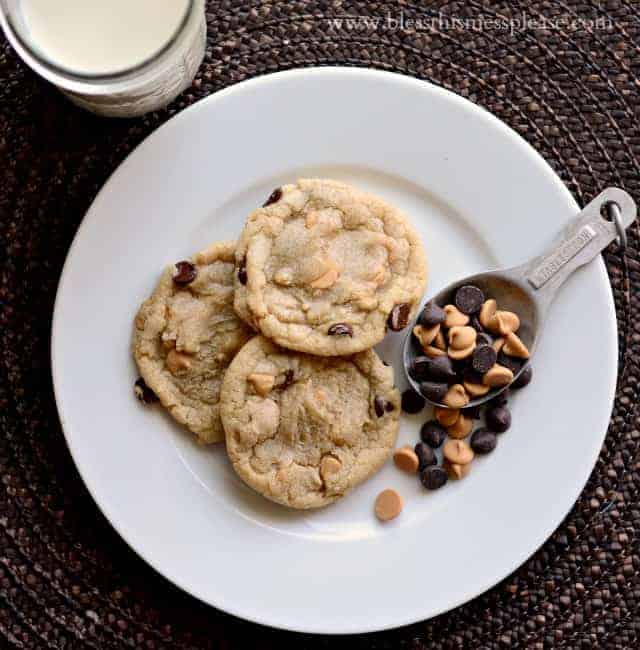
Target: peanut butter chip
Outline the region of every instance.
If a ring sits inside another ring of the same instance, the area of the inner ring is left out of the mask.
[[[203,265],[207,265],[212,263],[219,259],[220,253],[220,246],[216,243],[201,251],[194,256],[196,264]]]
[[[520,338],[514,332],[509,332],[506,336],[505,343],[503,347],[503,352],[507,355],[518,358],[527,359],[530,357],[529,351]]]
[[[458,480],[463,478],[468,475],[471,469],[471,464],[469,463],[463,465],[451,462],[446,458],[443,463],[444,468],[451,479]]]
[[[176,375],[187,370],[191,367],[191,360],[189,356],[183,353],[178,352],[174,349],[171,349],[168,353],[166,359],[166,364],[170,372],[174,375]]]
[[[497,353],[499,353],[504,345],[505,341],[505,338],[501,337],[502,338],[495,339],[492,344],[492,346],[496,352]]]
[[[397,467],[402,470],[409,473],[413,473],[417,472],[419,465],[419,460],[414,450],[410,447],[403,447],[395,451],[393,455],[393,459],[396,466]]]
[[[305,227],[309,229],[310,228],[311,228],[317,223],[318,219],[318,215],[317,211],[312,211],[307,214],[307,215],[305,219]]]
[[[338,473],[341,467],[341,463],[336,457],[329,455],[325,455],[322,459],[320,465],[320,474],[322,479],[326,481],[328,477],[337,473]]]
[[[162,344],[165,350],[175,349],[176,345],[176,340],[173,338],[163,338],[162,340]],[[142,327],[139,329],[142,329],[143,325]]]
[[[520,320],[516,313],[508,311],[497,311],[495,316],[497,324],[497,330],[501,335],[506,336],[508,333],[517,331],[520,326]]]
[[[479,319],[483,327],[487,328],[493,323],[496,311],[497,311],[497,303],[495,299],[487,299],[483,304],[480,311]]]
[[[381,521],[388,521],[393,519],[399,515],[403,507],[403,501],[401,496],[393,489],[386,489],[379,494],[375,502],[375,513],[377,518]]]
[[[449,331],[449,342],[448,355],[453,359],[459,360],[470,356],[475,348],[477,332],[474,328],[467,326],[454,326]]]
[[[443,446],[443,456],[449,461],[454,464],[465,465],[471,462],[474,457],[474,453],[469,444],[463,440],[450,439],[445,442]]]
[[[443,334],[441,330],[439,330],[433,342],[433,346],[441,350],[446,350],[447,345]]]
[[[443,399],[443,403],[449,407],[458,409],[462,408],[468,404],[470,400],[463,385],[459,384],[454,384],[448,390]]]
[[[269,394],[275,383],[275,378],[272,374],[253,373],[248,375],[247,380],[252,383],[257,394],[263,397]]]
[[[473,426],[473,420],[464,416],[461,413],[460,415],[454,424],[447,427],[447,432],[451,438],[460,439],[464,438],[470,433]]]
[[[446,355],[446,351],[437,347],[430,345],[423,348],[425,355],[430,358],[433,358]]]
[[[456,349],[462,349],[467,347],[470,345],[475,343],[477,334],[474,328],[467,326],[453,326],[448,333],[450,346]]]
[[[436,419],[442,426],[447,427],[452,426],[457,421],[461,414],[459,409],[436,407],[434,409],[434,414]]]
[[[461,312],[455,305],[449,304],[444,307],[445,315],[445,319],[444,324],[446,328],[449,328],[457,326],[464,326],[468,324],[470,320],[469,316]]]
[[[383,284],[387,276],[387,272],[384,266],[379,266],[373,273],[371,277],[371,281],[378,285]]]
[[[440,323],[428,328],[421,325],[416,325],[413,329],[413,333],[420,342],[421,345],[424,349],[432,344],[440,330]]]
[[[326,271],[319,277],[310,283],[310,287],[318,289],[326,289],[331,287],[337,280],[340,274],[339,268],[334,263],[330,262]]]
[[[513,380],[513,372],[509,369],[496,363],[483,377],[483,383],[488,386],[493,387],[501,387],[510,384]]]
[[[294,278],[293,270],[287,267],[276,270],[274,277],[274,281],[278,284],[284,286],[292,286]]]
[[[482,384],[477,384],[468,382],[464,382],[464,386],[469,395],[473,397],[478,397],[486,395],[489,392],[490,388],[489,386]]]
[[[449,347],[448,352],[449,357],[455,360],[459,360],[464,359],[470,356],[473,352],[475,348],[475,343],[463,349],[457,350],[453,348]]]

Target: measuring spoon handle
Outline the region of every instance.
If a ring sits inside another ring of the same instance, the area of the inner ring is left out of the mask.
[[[549,306],[560,287],[573,272],[596,257],[614,240],[618,239],[621,245],[626,245],[626,229],[635,221],[637,214],[636,204],[628,193],[618,188],[612,187],[606,189],[591,201],[562,231],[546,253],[531,260],[517,269],[517,273],[528,285],[543,309]],[[611,220],[605,218],[603,214],[609,215]]]

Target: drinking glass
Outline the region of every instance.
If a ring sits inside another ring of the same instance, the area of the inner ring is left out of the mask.
[[[183,18],[170,40],[148,59],[122,71],[106,74],[86,74],[79,70],[66,69],[47,57],[31,37],[23,12],[21,0],[0,0],[0,23],[9,41],[23,61],[41,76],[56,86],[76,104],[95,113],[106,116],[129,117],[140,115],[165,106],[191,84],[204,57],[206,37],[205,0],[191,0]]]

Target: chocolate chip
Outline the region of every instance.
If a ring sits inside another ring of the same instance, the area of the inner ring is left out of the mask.
[[[412,378],[417,381],[420,381],[426,378],[428,369],[430,365],[430,358],[421,355],[414,358],[411,362],[409,366],[409,373]]]
[[[471,447],[475,453],[482,454],[487,454],[494,450],[497,444],[497,437],[495,433],[485,428],[478,428],[472,435],[470,441]]]
[[[420,472],[425,468],[429,466],[437,464],[437,458],[432,448],[428,446],[424,442],[420,442],[415,445],[414,450],[418,458],[419,464],[418,468]]]
[[[456,292],[454,301],[457,308],[465,314],[469,315],[479,312],[480,309],[485,300],[483,292],[477,287],[473,285],[466,285],[459,288]]]
[[[285,389],[293,383],[294,379],[294,373],[293,369],[288,369],[285,373],[284,381],[283,382],[281,386],[282,389]]]
[[[474,328],[479,334],[481,333],[485,333],[485,330],[480,321],[477,315],[473,315],[470,320],[470,326]]]
[[[476,346],[485,345],[492,345],[494,341],[492,337],[488,333],[484,332],[478,332],[476,339]]]
[[[420,393],[431,402],[441,404],[449,388],[447,383],[441,383],[425,381],[420,383]]]
[[[527,366],[517,378],[512,382],[511,387],[515,389],[523,388],[529,384],[532,379],[532,369],[531,365],[527,365]]]
[[[461,413],[467,418],[474,420],[480,419],[481,411],[481,407],[479,405],[461,410]]]
[[[497,353],[491,345],[482,345],[480,346],[476,346],[472,354],[471,365],[472,369],[476,372],[482,374],[486,373],[497,361]]]
[[[421,440],[428,445],[434,448],[439,448],[447,437],[447,433],[443,426],[433,419],[424,423],[421,428],[420,433]]]
[[[462,383],[465,381],[472,381],[470,374],[474,372],[469,365],[470,357],[467,358],[460,360],[453,360],[452,363],[453,368],[456,374],[456,383]]]
[[[145,404],[150,404],[159,401],[158,396],[147,385],[143,378],[139,377],[134,384],[134,392],[137,399],[141,402]]]
[[[445,321],[446,315],[443,309],[432,301],[429,301],[424,307],[418,319],[419,324],[425,327],[432,327]]]
[[[423,397],[411,389],[407,389],[402,393],[401,402],[402,410],[407,413],[414,414],[420,412],[424,407],[426,402]]]
[[[389,404],[383,397],[379,396],[375,396],[374,401],[374,409],[377,417],[381,417],[389,410],[388,408]],[[393,410],[393,405],[391,405],[391,410]]]
[[[387,321],[389,328],[393,331],[399,331],[405,328],[408,324],[411,311],[411,306],[407,303],[402,303],[394,306],[390,313]]]
[[[511,424],[511,415],[509,409],[505,406],[492,406],[486,410],[485,416],[487,425],[490,430],[498,433],[502,433],[508,430]]]
[[[262,207],[266,207],[279,201],[283,194],[282,190],[279,186],[271,193]]]
[[[483,375],[477,372],[471,367],[467,365],[460,374],[461,383],[467,382],[473,384],[482,384]]]
[[[428,357],[428,364],[426,368],[426,378],[434,382],[438,382],[453,383],[457,376],[450,358],[444,355],[429,359]]]
[[[523,365],[524,361],[510,356],[501,351],[498,355],[497,359],[497,363],[509,369],[515,375],[519,372]]]
[[[392,402],[387,401],[385,405],[385,408],[386,412],[390,412],[394,411],[395,407]]]
[[[237,277],[239,281],[242,285],[246,285],[248,278],[246,268],[246,257],[241,262],[237,273]]]
[[[510,396],[510,390],[508,387],[489,401],[489,406],[505,406],[507,403]]]
[[[420,474],[420,479],[423,486],[430,490],[435,490],[440,488],[447,483],[448,478],[447,473],[441,466],[433,465],[425,468]]]
[[[175,264],[176,271],[173,275],[173,282],[178,285],[184,286],[190,284],[197,277],[197,268],[190,261],[180,261]]]
[[[353,330],[351,326],[345,323],[338,323],[331,326],[328,330],[327,334],[331,336],[346,336],[353,337]]]

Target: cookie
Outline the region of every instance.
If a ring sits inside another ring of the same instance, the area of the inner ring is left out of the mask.
[[[224,440],[224,434],[219,415],[219,397],[223,375],[236,353],[252,335],[252,331],[233,311],[234,243],[217,243],[195,255],[192,260],[181,262],[165,270],[152,296],[144,302],[137,313],[133,338],[133,354],[142,378],[176,420],[190,429],[204,444]]]
[[[235,470],[245,483],[267,498],[291,508],[306,509],[328,505],[376,472],[393,451],[399,426],[400,395],[393,385],[393,373],[372,350],[345,357],[319,357],[283,349],[260,335],[245,344],[231,364],[224,378],[221,394],[221,415],[225,430],[227,452]]]
[[[236,252],[235,307],[238,314],[267,337],[287,348],[322,356],[345,355],[368,349],[383,339],[387,327],[396,330],[404,328],[413,318],[426,284],[426,263],[420,239],[399,209],[339,181],[304,179],[294,184],[284,186],[270,196],[265,205],[251,214],[240,238]]]

